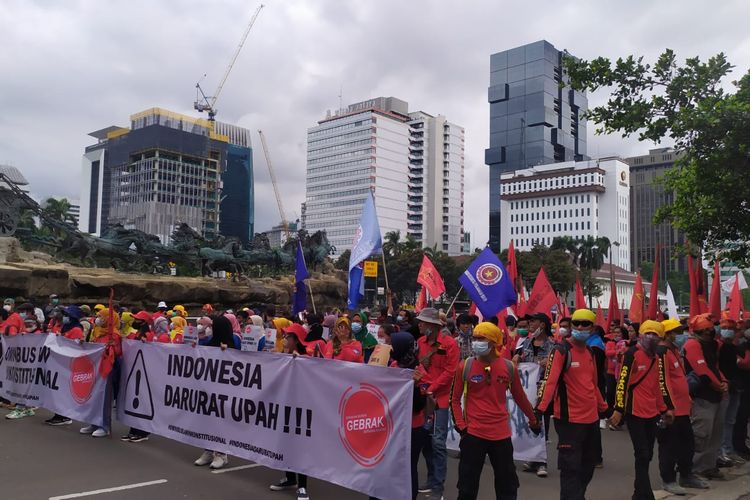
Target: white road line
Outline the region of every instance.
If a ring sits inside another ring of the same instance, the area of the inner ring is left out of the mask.
[[[148,486],[162,484],[168,482],[165,478],[160,480],[148,481],[150,482],[137,483],[115,487],[96,490],[85,492],[69,494],[60,496],[50,497],[49,500],[64,500],[89,496],[112,492],[125,490]]]
[[[214,470],[210,471],[214,474],[219,474],[223,473],[236,471],[240,470],[249,469],[261,466],[261,464],[260,464],[254,463],[256,464],[250,464],[229,468],[224,468],[216,470]]]

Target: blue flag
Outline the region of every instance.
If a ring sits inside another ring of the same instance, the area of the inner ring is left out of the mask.
[[[460,276],[459,281],[482,314],[486,318],[494,316],[507,307],[516,303],[517,299],[513,285],[505,268],[496,255],[487,246],[470,265],[466,271]]]
[[[359,225],[356,232],[351,252],[349,266],[348,303],[348,308],[352,310],[356,309],[359,301],[364,295],[363,261],[381,250],[382,242],[373,196],[371,191],[365,201]]]
[[[304,280],[309,277],[304,258],[301,241],[298,241],[298,246],[296,255],[295,276],[295,288],[293,300],[293,314],[298,314],[306,309],[306,304],[307,290]]]

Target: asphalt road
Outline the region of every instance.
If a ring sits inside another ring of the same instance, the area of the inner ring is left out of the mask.
[[[270,492],[268,486],[279,479],[283,473],[233,458],[222,473],[213,473],[206,467],[196,467],[192,463],[202,451],[155,435],[145,442],[138,444],[122,442],[118,438],[128,430],[117,424],[112,438],[96,438],[79,434],[80,424],[60,427],[49,427],[42,422],[51,415],[46,410],[38,410],[37,416],[15,421],[0,418],[0,498],[4,500],[51,499],[56,497],[77,498],[76,494],[142,483],[153,483],[138,488],[101,493],[86,498],[109,500],[123,499],[154,500],[189,499],[295,499],[294,492]],[[633,469],[632,449],[627,432],[602,431],[604,448],[605,468],[597,469],[587,495],[589,499],[628,500],[632,493]],[[519,463],[518,472],[521,483],[519,498],[557,498],[559,491],[559,477],[556,468],[555,435],[549,445],[550,473],[546,480],[522,471]],[[310,479],[308,490],[313,500],[363,499],[367,496],[321,481]],[[456,499],[457,459],[449,458],[445,500]],[[492,468],[485,465],[479,499],[494,500]],[[655,460],[651,475],[654,488],[661,487]],[[310,460],[325,460],[316,450],[310,450]]]

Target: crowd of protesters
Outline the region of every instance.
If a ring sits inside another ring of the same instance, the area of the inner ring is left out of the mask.
[[[518,488],[506,394],[510,393],[535,434],[544,433],[549,444],[552,423],[556,431],[561,499],[583,499],[596,467],[604,467],[601,432],[628,430],[633,447],[635,476],[632,499],[654,499],[648,468],[658,441],[658,464],[663,488],[674,495],[686,495],[686,488],[710,488],[710,481],[723,478],[722,468],[742,465],[750,456],[747,440],[750,392],[743,389],[750,383],[750,321],[738,322],[705,314],[682,320],[614,323],[603,329],[592,310],[580,309],[564,319],[541,313],[484,321],[468,313],[450,316],[429,306],[415,315],[409,308],[354,311],[328,310],[321,314],[284,315],[272,305],[236,310],[218,310],[208,303],[191,318],[183,305],[161,302],[151,311],[134,308],[62,304],[55,294],[43,308],[8,297],[0,311],[0,331],[3,335],[56,334],[75,341],[106,343],[116,354],[110,380],[115,399],[118,390],[120,343],[123,338],[160,343],[184,343],[188,325],[197,331],[196,344],[224,349],[241,349],[243,331],[252,326],[276,330],[275,338],[261,338],[256,349],[289,355],[317,357],[354,363],[368,363],[378,345],[390,345],[388,366],[413,370],[414,385],[411,448],[412,499],[421,492],[436,500],[444,497],[448,454],[446,443],[451,420],[461,436],[457,486],[459,500],[476,499],[485,458],[490,458],[497,499],[516,499]],[[537,363],[541,369],[536,405],[530,404],[517,375],[518,363]],[[309,499],[307,476],[290,472],[269,488],[274,491],[295,489],[299,500]],[[205,449],[194,465],[220,469],[230,462],[226,454]],[[35,408],[0,401],[10,411],[5,418],[13,420],[34,416]],[[79,432],[101,438],[111,433],[108,410],[103,427],[85,426]],[[149,433],[132,427],[122,440],[136,444],[148,440]],[[547,462],[523,463],[523,470],[547,478]],[[56,427],[73,423],[65,415],[55,415],[45,422]],[[418,463],[423,456],[428,470],[424,482],[418,481]]]

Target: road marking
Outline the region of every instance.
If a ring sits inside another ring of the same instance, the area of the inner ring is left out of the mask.
[[[85,492],[69,494],[60,496],[50,497],[49,500],[64,500],[83,497],[90,496],[119,491],[154,485],[161,484],[168,482],[165,478],[160,480],[148,481],[150,482],[137,483],[115,487],[96,490]]]
[[[240,470],[249,469],[261,466],[261,464],[253,463],[255,464],[250,464],[229,468],[224,468],[216,470],[215,470],[210,471],[214,474],[218,474]]]

